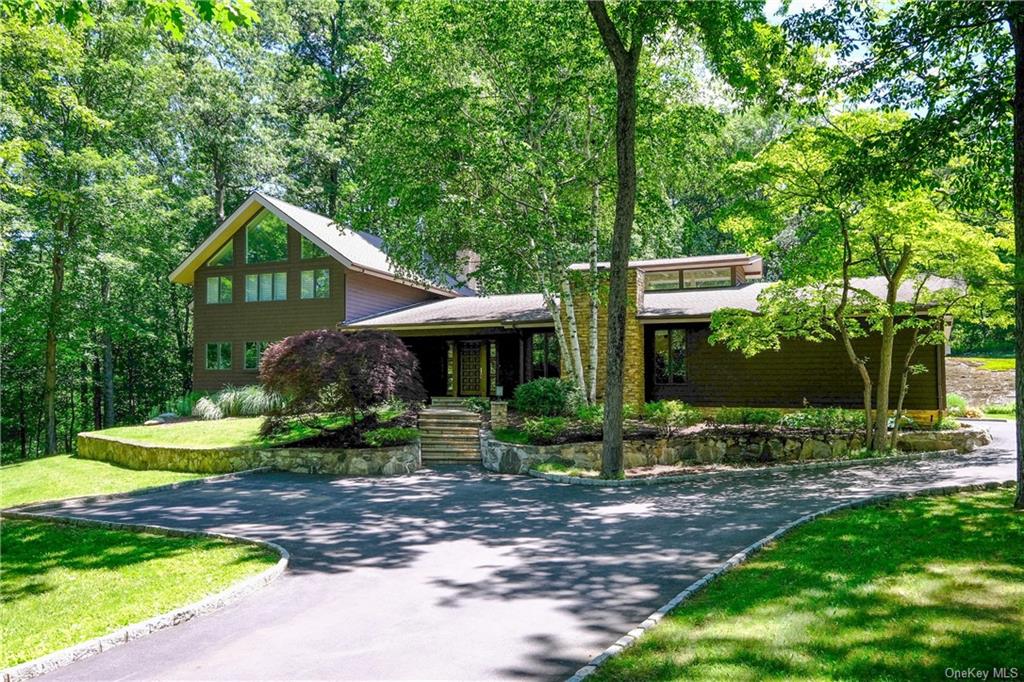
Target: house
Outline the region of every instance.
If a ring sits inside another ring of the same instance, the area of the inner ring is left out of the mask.
[[[444,287],[395,270],[375,238],[333,224],[328,218],[255,192],[171,274],[171,281],[195,287],[194,388],[204,390],[256,382],[260,353],[269,343],[304,330],[334,327],[389,330],[402,338],[419,359],[425,387],[431,396],[508,396],[521,382],[562,374],[554,321],[539,293],[481,296],[453,281]],[[722,307],[756,310],[757,296],[769,284],[760,281],[763,261],[754,254],[721,255],[633,261],[629,264],[625,399],[629,403],[675,398],[701,407],[742,406],[799,407],[803,405],[861,407],[861,381],[840,344],[787,340],[780,350],[749,358],[708,342],[711,313]],[[920,346],[914,360],[927,371],[912,376],[905,403],[908,413],[927,422],[945,410],[944,346]],[[588,357],[588,299],[584,294],[575,300],[584,363]],[[878,337],[854,340],[860,354],[877,358]],[[598,395],[604,391],[603,332],[598,335]],[[881,278],[857,282],[862,288],[883,290]],[[908,338],[897,337],[896,358],[906,352]],[[605,310],[600,308],[598,328],[603,329]],[[911,296],[910,286],[900,296]]]

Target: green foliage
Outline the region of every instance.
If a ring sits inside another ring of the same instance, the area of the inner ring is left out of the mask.
[[[284,399],[277,394],[267,391],[257,384],[243,387],[229,387],[209,396],[204,396],[194,403],[191,415],[202,420],[214,420],[229,417],[243,417],[264,416],[280,412],[285,405]]]
[[[493,434],[497,440],[504,442],[518,444],[528,444],[530,441],[529,436],[523,431],[519,429],[508,427],[509,428],[494,429]]]
[[[703,415],[698,409],[683,402],[671,400],[661,400],[659,401],[648,402],[644,405],[643,416],[645,421],[658,427],[666,435],[670,437],[680,430],[695,425],[703,420]]]
[[[951,416],[946,416],[934,423],[933,428],[935,430],[952,430],[962,428],[961,423]]]
[[[1016,404],[1011,402],[1012,403],[992,404],[984,406],[983,411],[986,413],[996,415],[1007,415],[1011,416],[1016,414]]]
[[[947,408],[952,415],[955,410],[961,414],[968,406],[967,399],[955,393],[947,393],[946,398]]]
[[[522,429],[529,439],[530,443],[535,444],[545,444],[550,443],[565,430],[568,421],[563,417],[546,416],[527,419],[524,421]]]
[[[766,425],[773,426],[779,424],[782,419],[782,413],[778,410],[766,408],[736,407],[725,407],[717,409],[714,419],[716,423],[723,424]]]
[[[462,406],[468,410],[483,414],[489,412],[490,408],[490,400],[482,397],[471,397],[462,401]]]
[[[539,416],[551,416],[564,415],[568,412],[571,395],[573,388],[568,382],[554,378],[541,378],[520,385],[516,387],[512,404],[515,409],[523,414]]]
[[[214,400],[209,397],[201,397],[195,404],[192,412],[192,416],[198,419],[206,421],[223,419],[225,416]]]
[[[782,415],[779,423],[785,428],[808,428],[832,430],[853,430],[864,427],[864,413],[860,411],[837,408],[806,408],[802,410]]]
[[[148,418],[153,418],[161,414],[170,413],[180,416],[191,416],[195,406],[199,399],[209,396],[207,392],[195,391],[192,391],[182,396],[165,401],[158,406],[150,410],[148,414]]]
[[[592,427],[599,427],[602,425],[604,416],[603,405],[599,404],[586,404],[578,406],[576,410],[576,419],[585,424]]]
[[[414,442],[419,436],[419,430],[411,427],[382,427],[365,431],[362,435],[363,440],[369,447],[382,447],[396,445],[402,445]]]

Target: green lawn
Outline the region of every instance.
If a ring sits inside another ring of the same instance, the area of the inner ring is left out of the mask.
[[[1015,368],[1015,358],[1011,356],[1005,357],[958,357],[957,359],[974,362],[981,363],[981,368],[990,371],[1013,371]]]
[[[799,528],[769,550],[731,572],[674,612],[629,650],[600,669],[594,680],[761,680],[766,679],[871,680],[944,679],[946,668],[1024,667],[1024,514],[1011,511],[1012,494],[1007,490],[918,499],[836,514]]]
[[[134,426],[116,427],[88,433],[146,444],[208,448],[274,445],[279,445],[316,435],[318,430],[295,421],[291,422],[287,431],[269,438],[261,437],[259,433],[264,417],[235,417],[216,420],[191,420],[151,426]],[[350,422],[348,417],[334,417],[322,423],[325,427],[338,428]]]
[[[0,508],[15,506],[47,500],[93,494],[103,494],[121,492],[201,477],[204,475],[155,470],[139,471],[121,468],[106,463],[78,459],[65,455],[61,455],[17,463],[0,467]]]
[[[190,603],[224,588],[235,581],[270,567],[278,560],[278,555],[253,546],[232,544],[211,539],[183,538],[66,526],[44,522],[5,520],[0,531],[3,553],[3,569],[0,579],[4,615],[0,622],[0,668],[37,657]]]

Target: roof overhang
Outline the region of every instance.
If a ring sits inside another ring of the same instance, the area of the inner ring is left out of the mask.
[[[364,266],[355,263],[303,225],[282,211],[271,202],[264,199],[259,192],[252,192],[249,197],[210,234],[169,276],[170,281],[177,284],[190,285],[194,283],[195,272],[232,238],[235,233],[262,210],[267,210],[311,241],[346,267],[351,270],[391,281],[395,281],[442,296],[452,298],[458,296],[456,292],[429,283]]]

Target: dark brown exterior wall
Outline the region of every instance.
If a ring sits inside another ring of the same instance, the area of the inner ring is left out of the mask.
[[[710,331],[708,324],[679,325],[687,330],[687,381],[681,384],[656,386],[653,382],[653,330],[666,327],[647,325],[645,329],[646,389],[647,400],[678,399],[702,407],[741,406],[800,407],[806,402],[817,407],[835,406],[857,408],[862,406],[862,382],[839,342],[813,342],[798,340],[784,342],[780,351],[762,353],[751,358],[707,342]],[[944,351],[941,346],[922,346],[915,353],[913,362],[924,366],[928,371],[911,377],[909,390],[904,405],[906,409],[928,411],[945,409]],[[875,336],[857,340],[855,344],[859,354],[874,359],[868,364],[872,375],[876,374],[880,337]],[[897,337],[893,361],[901,364],[909,343],[908,335],[904,334]],[[894,369],[891,407],[895,406],[899,381],[898,370]]]
[[[358,290],[362,300],[380,301],[379,312],[395,307],[392,303],[397,297],[415,301],[433,297],[428,292],[348,270],[333,257],[300,260],[300,233],[289,228],[289,260],[269,264],[245,265],[245,230],[241,227],[234,236],[234,264],[230,267],[200,267],[195,274],[193,385],[196,390],[217,390],[228,385],[239,386],[258,382],[257,370],[244,370],[244,343],[248,341],[275,342],[287,336],[313,329],[333,328],[346,318],[346,291]],[[287,271],[287,301],[245,302],[245,275],[253,273]],[[300,299],[301,271],[325,267],[330,269],[330,297],[323,299]],[[229,304],[206,304],[206,277],[229,275],[233,277],[233,301]],[[205,370],[205,347],[210,342],[230,342],[232,346],[232,368],[228,370]],[[378,285],[385,294],[376,298],[373,291]],[[358,279],[354,287],[349,278]]]

